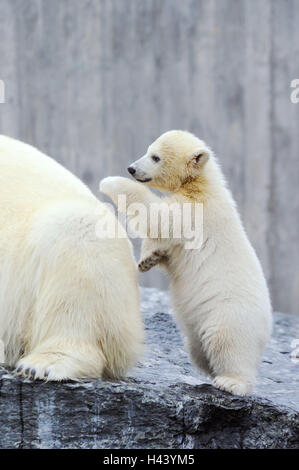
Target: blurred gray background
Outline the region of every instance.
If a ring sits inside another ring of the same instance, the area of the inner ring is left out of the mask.
[[[290,82],[299,76],[299,0],[0,0],[0,77],[6,84],[6,104],[0,104],[0,132],[33,144],[63,164],[86,182],[97,195],[99,178],[109,175],[125,175],[128,164],[143,154],[150,143],[164,131],[174,128],[189,129],[207,142],[217,154],[238,204],[245,226],[261,260],[270,285],[274,307],[281,311],[299,313],[299,190],[299,105],[290,101]],[[157,269],[140,278],[142,285],[166,287],[168,282]]]

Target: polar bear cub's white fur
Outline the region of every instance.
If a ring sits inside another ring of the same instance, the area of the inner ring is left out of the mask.
[[[146,271],[158,263],[166,269],[170,277],[173,303],[178,321],[184,331],[191,356],[196,365],[213,378],[212,382],[215,387],[240,395],[250,393],[258,365],[271,332],[272,322],[271,307],[267,285],[258,259],[245,233],[231,194],[227,188],[220,168],[214,156],[205,143],[190,133],[181,131],[170,131],[159,137],[148,149],[146,155],[131,165],[128,170],[140,183],[133,182],[125,178],[115,177],[104,179],[101,184],[101,190],[117,202],[117,194],[127,195],[127,206],[136,202],[145,204],[148,209],[152,203],[192,203],[199,202],[203,204],[203,242],[200,249],[186,249],[184,239],[161,239],[160,227],[155,228],[158,232],[158,239],[148,239],[143,242],[141,260],[139,264],[140,271]],[[147,188],[146,184],[171,194],[162,200]]]
[[[139,293],[137,279],[137,271],[130,243],[125,232],[119,240],[96,237],[96,227],[100,217],[114,217],[106,207],[95,198],[86,186],[73,175],[53,160],[32,147],[23,143],[0,135],[0,339],[4,342],[6,362],[11,367],[16,366],[18,374],[27,377],[51,380],[76,379],[106,375],[114,377],[122,376],[135,362],[141,351],[143,339],[143,328],[139,308]]]

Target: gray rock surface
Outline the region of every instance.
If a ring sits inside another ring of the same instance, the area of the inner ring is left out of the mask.
[[[290,359],[291,341],[299,337],[299,326],[298,317],[275,313],[275,329],[273,338],[265,354],[255,392],[251,398],[234,397],[218,390],[205,383],[206,379],[195,370],[183,348],[182,341],[171,316],[167,293],[152,289],[144,289],[142,306],[147,330],[147,351],[143,360],[129,375],[125,381],[117,382],[90,381],[82,383],[51,383],[33,382],[13,377],[9,371],[0,367],[0,448],[186,448],[295,448],[299,446],[299,399],[298,394],[299,376],[299,364]]]

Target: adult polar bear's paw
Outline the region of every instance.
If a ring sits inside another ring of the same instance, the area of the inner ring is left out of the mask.
[[[31,354],[18,361],[16,368],[16,374],[24,378],[27,378],[43,380],[53,380],[59,381],[69,379],[73,379],[75,374],[69,364],[69,360],[61,358],[61,355],[56,355],[52,353],[47,354]]]
[[[216,388],[221,390],[226,391],[234,395],[243,396],[250,394],[252,389],[252,384],[236,377],[221,376],[217,376],[212,380],[212,385]]]
[[[32,352],[18,361],[15,370],[16,375],[27,378],[51,381],[73,380],[77,380],[89,377],[100,377],[102,374],[104,366],[104,362],[98,353],[98,350],[88,361],[88,356],[84,355],[82,350],[82,357],[79,351],[74,351],[74,355],[68,351],[64,353],[63,351],[59,352],[47,352],[39,351],[37,352]]]

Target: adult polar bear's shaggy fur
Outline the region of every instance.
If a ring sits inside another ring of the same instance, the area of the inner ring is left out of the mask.
[[[212,377],[212,383],[216,387],[241,396],[250,393],[258,365],[271,332],[272,322],[271,306],[266,282],[259,261],[245,233],[232,197],[226,186],[222,173],[214,156],[205,143],[190,133],[179,131],[171,131],[162,135],[149,147],[145,156],[131,165],[128,170],[140,183],[118,177],[103,179],[100,189],[117,202],[117,194],[126,194],[128,207],[133,203],[143,203],[148,209],[152,203],[193,203],[198,202],[203,204],[203,242],[200,249],[186,249],[185,239],[161,239],[160,227],[147,227],[158,231],[158,239],[146,239],[143,243],[141,260],[139,264],[140,271],[146,271],[158,263],[165,267],[170,276],[172,296],[177,319],[187,337],[187,344],[192,358],[197,366]],[[172,194],[162,200],[147,188],[144,183]]]
[[[118,239],[100,238],[96,236],[96,227],[101,217],[115,217],[104,204],[100,203],[83,183],[56,162],[31,146],[4,136],[0,137],[0,339],[4,342],[7,365],[15,367],[20,376],[51,380],[75,379],[104,376],[121,377],[135,362],[141,351],[143,339],[143,328],[139,308],[139,294],[136,265],[130,243],[124,230],[123,237]]]

